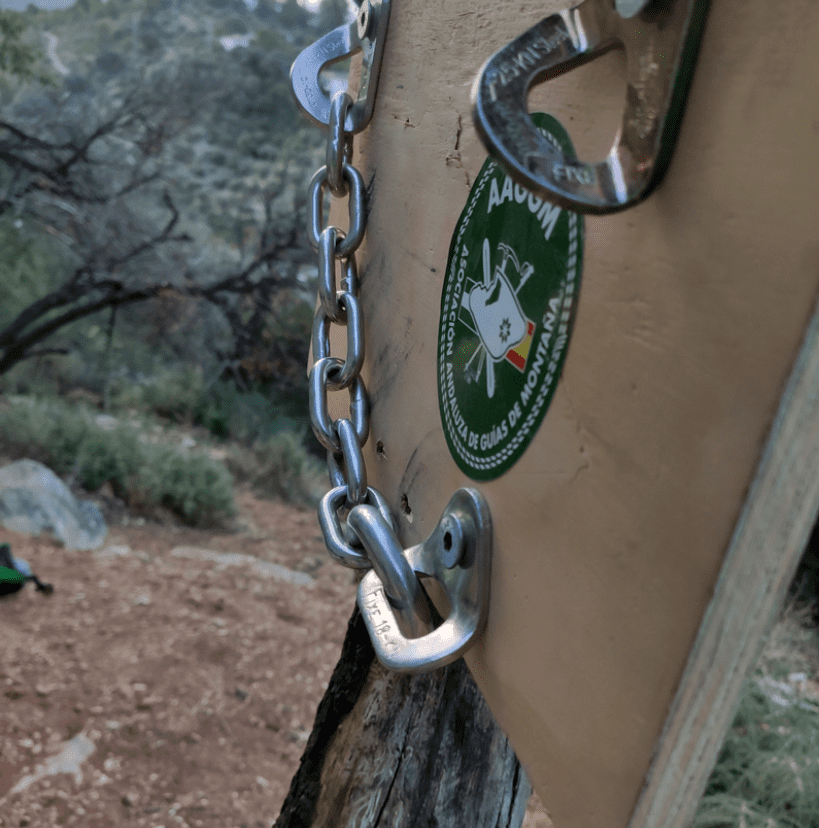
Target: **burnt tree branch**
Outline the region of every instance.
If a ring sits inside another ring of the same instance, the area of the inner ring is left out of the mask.
[[[178,230],[181,214],[170,194],[163,164],[163,147],[190,122],[198,92],[181,98],[172,78],[147,88],[136,88],[114,105],[96,104],[92,122],[86,123],[84,111],[63,110],[63,99],[53,98],[54,111],[34,108],[17,122],[6,114],[0,120],[0,168],[4,173],[0,195],[0,214],[12,210],[53,236],[67,249],[73,265],[54,284],[8,320],[0,332],[0,374],[28,357],[64,351],[62,344],[40,346],[65,326],[103,310],[174,294],[215,308],[225,324],[224,335],[232,340],[231,370],[241,370],[244,364],[291,366],[303,362],[304,355],[288,341],[270,341],[269,328],[284,291],[300,289],[293,252],[301,247],[298,204],[283,223],[271,206],[288,182],[287,164],[268,186],[263,199],[263,214],[248,261],[240,243],[238,264],[192,263],[186,234]],[[156,194],[166,213],[145,208],[146,197]],[[296,373],[287,368],[284,378]],[[277,327],[287,328],[278,317]]]

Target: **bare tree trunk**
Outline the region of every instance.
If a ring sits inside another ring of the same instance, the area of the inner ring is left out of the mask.
[[[531,791],[530,784],[503,732],[499,728],[462,660],[432,673],[410,676],[388,672],[375,659],[364,624],[357,609],[350,622],[339,662],[318,709],[312,733],[274,828],[464,828],[519,828]]]

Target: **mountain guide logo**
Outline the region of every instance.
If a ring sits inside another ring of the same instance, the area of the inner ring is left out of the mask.
[[[453,235],[442,294],[437,363],[439,404],[445,436],[453,459],[465,474],[476,480],[491,480],[506,472],[526,450],[547,411],[563,367],[579,293],[583,245],[583,217],[545,201],[514,182],[492,160],[487,160],[474,184]],[[556,119],[542,113],[531,116],[544,135],[564,152],[575,155],[568,135]]]

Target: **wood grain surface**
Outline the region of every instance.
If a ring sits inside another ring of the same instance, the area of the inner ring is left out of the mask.
[[[519,828],[532,788],[516,756],[476,686],[462,660],[434,672],[412,676],[390,673],[375,660],[368,634],[358,610],[349,622],[341,657],[318,711],[310,738],[275,828],[455,828],[467,825],[476,828]]]

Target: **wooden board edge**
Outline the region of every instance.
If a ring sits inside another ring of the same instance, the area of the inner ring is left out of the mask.
[[[819,307],[817,303],[771,429],[756,474],[735,529],[711,600],[686,666],[629,828],[689,828],[727,732],[738,706],[745,681],[758,658],[765,639],[782,608],[787,592],[819,512]]]

